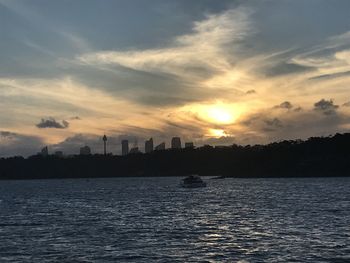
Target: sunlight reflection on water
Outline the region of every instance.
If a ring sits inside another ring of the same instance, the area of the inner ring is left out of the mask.
[[[198,189],[185,189],[178,187],[180,178],[117,178],[115,179],[93,179],[17,181],[0,181],[0,262],[142,262],[249,262],[266,261],[271,262],[296,261],[318,262],[335,260],[342,261],[350,260],[350,178],[268,179],[241,179],[207,180],[209,187]]]

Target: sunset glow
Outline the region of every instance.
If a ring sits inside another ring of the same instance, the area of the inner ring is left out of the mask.
[[[218,129],[210,129],[209,132],[210,132],[209,135],[210,136],[217,138],[223,137],[227,136],[226,132],[224,130]]]
[[[220,124],[228,124],[233,122],[234,120],[232,113],[227,109],[219,107],[215,107],[215,106],[208,109],[208,116],[212,122],[213,121],[216,122]]]
[[[319,0],[311,3],[283,1],[276,6],[274,1],[241,1],[185,2],[180,4],[165,0],[161,5],[134,1],[109,2],[89,1],[69,8],[59,1],[40,3],[36,0],[0,0],[1,43],[0,94],[0,155],[22,154],[28,155],[47,145],[55,150],[75,153],[81,144],[98,144],[102,133],[114,138],[111,152],[120,153],[120,138],[130,138],[137,143],[154,136],[155,143],[169,142],[174,135],[199,144],[222,144],[221,136],[227,138],[224,143],[266,143],[277,140],[309,137],[348,131],[350,126],[350,58],[350,30],[349,3],[345,1],[330,10],[327,2]],[[97,19],[91,19],[100,7],[104,15]],[[301,9],[304,13],[297,24],[293,19],[298,16]],[[272,9],[281,15],[271,16]],[[58,8],[65,17],[57,16]],[[328,23],[320,31],[320,23]],[[308,26],[308,31],[302,26],[304,21]],[[102,152],[101,146],[95,152]]]

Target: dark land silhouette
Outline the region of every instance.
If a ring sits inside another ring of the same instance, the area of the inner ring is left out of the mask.
[[[18,157],[4,158],[0,159],[0,179],[38,179],[61,178],[87,178],[110,177],[141,176],[184,176],[190,174],[197,174],[201,176],[246,177],[322,177],[326,176],[335,177],[344,177],[350,175],[350,133],[325,137],[313,137],[306,140],[292,140],[277,142],[265,145],[244,146],[234,145],[226,147],[219,147],[205,146],[194,149],[189,148],[181,149],[169,149],[145,154],[141,153],[130,154],[125,156],[101,155],[78,155],[64,158],[52,155],[45,156],[37,155],[26,158]]]

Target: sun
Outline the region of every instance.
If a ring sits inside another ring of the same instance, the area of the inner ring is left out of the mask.
[[[221,137],[226,137],[227,135],[225,131],[221,129],[209,129],[209,136],[212,137],[220,138]]]
[[[202,110],[202,115],[204,119],[212,123],[225,125],[234,123],[238,117],[240,113],[240,109],[238,105],[228,104],[223,103],[221,102],[217,102],[217,103],[210,105],[206,105]]]
[[[221,107],[216,106],[212,107],[207,110],[207,114],[210,120],[220,124],[229,124],[233,122],[234,120],[233,115],[229,110],[222,107]]]
[[[237,103],[226,103],[219,101],[215,101],[217,102],[198,104],[193,104],[185,106],[183,109],[184,112],[189,112],[193,113],[201,120],[211,124],[219,125],[223,125],[225,126],[235,124],[238,119],[244,111],[245,106]]]

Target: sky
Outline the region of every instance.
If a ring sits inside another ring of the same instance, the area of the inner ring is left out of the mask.
[[[215,0],[115,0],[62,0],[58,1],[36,0],[0,0],[0,157],[16,155],[28,156],[37,152],[47,144],[51,152],[60,150],[68,154],[78,153],[81,146],[89,145],[94,153],[102,153],[102,135],[108,136],[108,152],[121,154],[121,139],[129,139],[131,146],[139,146],[142,151],[146,139],[153,137],[156,145],[163,142],[169,147],[171,137],[180,135],[182,142],[192,141],[197,145],[263,144],[280,140],[303,139],[314,136],[324,136],[350,131],[350,1],[346,0],[244,0],[219,1]]]

